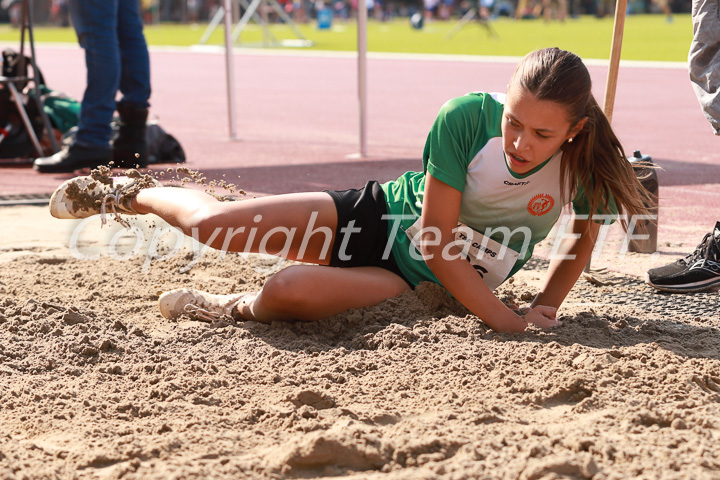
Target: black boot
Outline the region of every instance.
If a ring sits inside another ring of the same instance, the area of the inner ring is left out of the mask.
[[[76,144],[71,144],[53,155],[46,157],[42,157],[35,159],[33,166],[35,170],[41,173],[65,173],[84,168],[95,168],[102,165],[107,165],[112,159],[112,151],[110,147],[94,146],[87,146]]]
[[[116,107],[120,116],[119,129],[119,133],[113,142],[113,158],[115,165],[121,168],[133,168],[137,166],[143,168],[148,165],[147,153],[146,126],[148,114],[148,109],[121,102],[118,102]]]

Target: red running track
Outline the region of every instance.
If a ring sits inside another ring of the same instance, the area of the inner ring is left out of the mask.
[[[151,115],[183,144],[188,157],[188,167],[201,170],[211,179],[223,176],[248,191],[260,194],[355,187],[370,179],[388,180],[407,170],[420,168],[424,139],[439,107],[448,99],[472,91],[503,91],[515,64],[481,58],[473,61],[414,58],[369,58],[368,63],[368,160],[349,159],[346,155],[358,152],[358,110],[355,61],[354,56],[322,56],[291,52],[236,51],[235,69],[239,140],[229,141],[223,53],[215,51],[151,50],[153,93]],[[684,69],[668,67],[632,67],[621,65],[613,122],[615,128],[628,153],[640,148],[661,166],[661,238],[666,244],[680,237],[689,244],[698,239],[720,218],[720,138],[716,138],[702,115]],[[85,83],[83,52],[76,46],[44,46],[37,46],[37,60],[50,87],[80,99]],[[70,174],[39,174],[27,167],[0,168],[0,195],[48,194]],[[601,104],[607,68],[591,65],[590,69],[594,82],[596,96]]]

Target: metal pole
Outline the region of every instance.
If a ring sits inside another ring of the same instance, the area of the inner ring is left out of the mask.
[[[234,95],[234,78],[232,42],[231,38],[232,24],[232,17],[231,0],[223,0],[224,16],[225,49],[226,53],[226,74],[228,105],[229,135],[231,140],[236,140],[237,136],[235,128],[236,123],[236,119]]]
[[[257,8],[261,5],[262,0],[252,0],[252,1],[232,31],[231,40],[236,41],[239,37],[243,30],[249,22],[251,18],[256,17],[259,19],[259,23],[265,22],[262,18],[256,15]]]
[[[204,32],[198,43],[201,44],[206,44],[217,27],[225,15],[225,10],[223,6],[220,6],[213,17],[208,26]]]
[[[32,0],[28,0],[26,4],[27,10],[27,28],[30,51],[30,58],[33,71],[33,79],[35,94],[35,100],[43,122],[43,125],[48,135],[52,149],[52,153],[59,151],[59,146],[56,138],[48,115],[45,111],[40,89],[41,79],[41,75],[37,66],[34,44]],[[24,52],[21,46],[21,57],[24,61]],[[37,153],[42,156],[44,154],[41,148]],[[32,135],[34,138],[34,131]]]
[[[27,133],[39,157],[44,155],[42,147],[34,130],[32,123],[27,114],[21,96],[13,82],[14,81],[9,81],[7,84],[22,120],[25,126]],[[52,137],[52,131],[50,131],[50,136]]]
[[[474,19],[477,13],[477,9],[471,8],[456,24],[446,35],[444,39],[449,40],[456,34],[469,22]]]
[[[279,4],[276,0],[267,0],[267,3],[275,10],[279,17],[283,20],[284,24],[290,28],[300,40],[307,40],[303,33],[299,29],[295,23],[292,19],[284,10]]]
[[[366,63],[367,41],[367,9],[366,0],[359,0],[358,3],[358,83],[359,107],[359,156],[362,158],[367,156],[367,80]]]

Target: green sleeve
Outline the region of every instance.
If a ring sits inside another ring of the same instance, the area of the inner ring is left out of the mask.
[[[617,220],[618,210],[613,196],[610,194],[607,210],[601,205],[599,206],[594,215],[606,215],[610,217],[594,218],[595,223],[608,224],[612,224]],[[585,190],[582,184],[579,184],[576,196],[575,197],[572,202],[573,210],[576,214],[589,215],[589,201],[586,196]]]
[[[450,100],[443,105],[434,122],[426,141],[423,157],[425,171],[437,179],[461,192],[464,190],[468,167],[475,153],[473,145],[477,136],[482,133],[481,116],[484,100],[484,95],[467,95]]]

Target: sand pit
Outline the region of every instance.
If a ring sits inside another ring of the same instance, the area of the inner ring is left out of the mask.
[[[278,266],[273,259],[209,253],[190,268],[191,252],[148,263],[141,254],[120,261],[103,254],[94,260],[74,258],[68,249],[46,245],[7,246],[0,251],[0,479],[161,479],[177,478],[538,479],[718,478],[720,470],[720,308],[718,292],[680,296],[658,295],[633,277],[618,275],[616,284],[598,286],[579,281],[562,311],[563,327],[511,336],[492,332],[434,285],[429,284],[372,308],[356,310],[312,324],[203,323],[192,321],[168,322],[156,308],[158,292],[183,285],[223,293],[257,289]],[[502,297],[528,301],[537,289],[546,264],[537,260],[497,292]],[[83,248],[103,241],[81,237]]]

